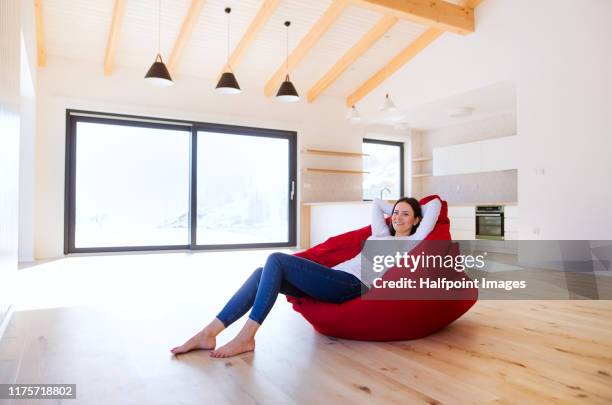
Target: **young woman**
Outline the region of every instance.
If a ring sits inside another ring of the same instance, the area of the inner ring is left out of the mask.
[[[182,345],[171,349],[172,354],[181,354],[197,349],[209,349],[212,357],[228,357],[254,350],[256,333],[274,304],[279,292],[283,294],[297,297],[308,296],[324,301],[339,303],[358,297],[364,285],[361,281],[361,258],[360,254],[330,269],[312,261],[291,255],[280,253],[273,253],[268,258],[263,268],[257,268],[214,319],[203,329]],[[372,206],[372,235],[369,239],[401,238],[419,240],[424,239],[434,226],[441,208],[440,200],[434,199],[423,207],[426,211],[425,220],[420,204],[415,198],[400,198],[393,206],[378,199],[374,200]],[[221,331],[244,315],[250,309],[249,318],[237,336],[225,345],[216,350],[216,337]],[[391,215],[391,223],[387,225],[384,214]]]

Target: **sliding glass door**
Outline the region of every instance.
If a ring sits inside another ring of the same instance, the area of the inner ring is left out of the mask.
[[[140,117],[107,116],[68,111],[67,138],[65,232],[65,253],[109,251],[294,246],[296,242],[296,135],[291,132],[191,122],[154,121]]]
[[[151,246],[185,246],[189,244],[189,234],[185,218],[189,209],[189,158],[191,133],[188,127],[177,127],[158,125],[132,125],[131,123],[84,118],[74,123],[75,134],[73,143],[75,157],[74,172],[74,229],[73,241],[75,249],[103,247],[116,248]]]
[[[274,244],[286,244],[290,242],[290,208],[287,203],[296,197],[290,193],[295,194],[295,183],[291,184],[290,177],[290,143],[287,137],[219,132],[199,130],[197,134],[197,229],[196,233],[197,245]]]

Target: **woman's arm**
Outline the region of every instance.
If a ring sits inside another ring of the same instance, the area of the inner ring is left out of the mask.
[[[423,212],[422,211],[423,217],[421,221],[414,234],[410,235],[410,239],[415,240],[421,240],[425,239],[428,235],[434,228],[439,216],[441,209],[441,202],[437,199],[433,199],[426,204],[422,206]]]
[[[439,216],[442,206],[440,200],[435,199],[422,206],[422,210],[423,217],[415,232],[409,236],[390,236],[388,229],[386,234],[376,235],[373,232],[373,236],[369,239],[386,240],[395,240],[399,239],[404,240],[414,240],[419,241],[425,239],[434,228]]]
[[[390,216],[393,206],[385,202],[380,199],[374,199],[372,203],[372,216],[371,220],[372,234],[373,237],[390,236],[391,234],[388,225],[385,220],[385,214]]]

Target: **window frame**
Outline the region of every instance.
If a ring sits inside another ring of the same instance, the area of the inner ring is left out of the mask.
[[[297,245],[297,198],[299,188],[297,182],[297,131],[292,131],[203,122],[100,112],[66,109],[65,179],[64,212],[64,254],[151,251],[182,250],[216,250],[281,247],[293,247]],[[126,246],[114,247],[95,247],[79,248],[75,247],[76,179],[76,127],[78,122],[86,122],[147,128],[178,130],[190,131],[189,172],[189,233],[188,244],[184,245]],[[196,245],[196,232],[197,188],[197,131],[207,131],[237,135],[279,138],[288,140],[288,188],[290,197],[288,207],[288,242],[280,242],[203,245]],[[291,200],[292,182],[294,186],[294,194]]]
[[[385,145],[391,146],[395,146],[399,147],[400,153],[400,188],[400,197],[404,196],[405,189],[404,185],[405,181],[404,168],[405,170],[404,159],[404,143],[399,141],[392,141],[384,140],[369,138],[363,138],[361,143],[369,143]],[[363,188],[362,191],[362,197],[363,201],[371,201],[373,200],[363,198]]]

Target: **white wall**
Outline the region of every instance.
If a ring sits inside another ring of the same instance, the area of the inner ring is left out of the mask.
[[[385,93],[390,91],[398,108],[408,108],[423,103],[442,99],[491,84],[510,80],[517,84],[517,131],[521,151],[518,173],[518,195],[521,207],[519,237],[523,239],[610,239],[612,235],[612,218],[608,207],[612,197],[612,188],[609,174],[612,170],[612,80],[612,49],[610,43],[612,36],[612,0],[484,0],[476,10],[477,32],[465,37],[445,34],[363,101],[359,105],[362,116],[374,112]]]
[[[19,177],[19,230],[18,257],[20,262],[34,261],[34,253],[33,249],[34,241],[35,162],[36,104],[37,51],[35,33],[34,2],[22,2],[21,7],[21,30],[22,36],[21,49],[20,101],[21,124],[20,128]]]
[[[4,318],[11,302],[10,294],[17,265],[18,245],[18,233],[19,153],[20,119],[19,113],[20,99],[20,50],[21,46],[20,17],[20,3],[1,1],[0,6],[0,178],[0,326]]]
[[[298,150],[308,147],[339,150],[359,151],[366,129],[362,126],[352,125],[345,118],[346,110],[341,99],[326,98],[315,104],[308,104],[302,101],[296,104],[285,104],[264,97],[262,84],[255,85],[241,82],[244,93],[233,97],[218,95],[213,90],[215,83],[203,79],[185,76],[175,78],[175,86],[168,88],[155,88],[141,80],[148,66],[140,70],[118,68],[113,76],[105,77],[102,73],[102,65],[49,56],[48,66],[38,70],[36,166],[35,234],[35,255],[37,259],[57,257],[63,254],[65,136],[65,112],[67,108],[127,114],[184,119],[298,131]]]
[[[608,0],[590,0],[577,3],[571,0],[541,0],[536,2],[523,1],[525,10],[530,9],[521,18],[519,37],[521,46],[519,79],[518,122],[521,150],[518,181],[521,210],[519,237],[524,238],[532,237],[546,239],[612,239],[612,218],[609,207],[612,196],[612,160],[610,154],[612,143],[612,51],[610,43],[612,36],[612,2]]]

